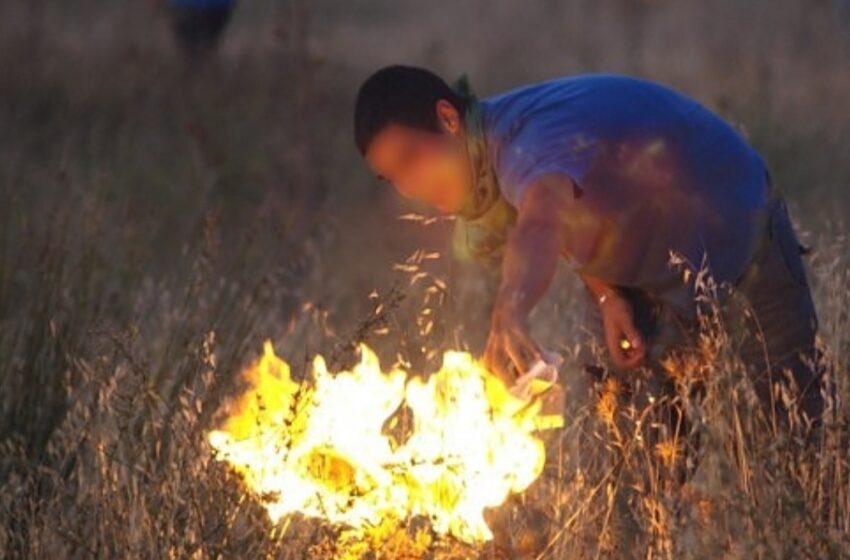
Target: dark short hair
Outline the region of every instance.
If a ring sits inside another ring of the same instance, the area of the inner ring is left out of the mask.
[[[355,142],[361,154],[365,154],[377,134],[389,124],[396,124],[436,132],[441,131],[437,118],[435,107],[438,100],[444,99],[450,102],[462,115],[466,108],[466,100],[437,75],[425,69],[400,65],[393,65],[381,69],[372,74],[360,87],[355,104],[354,121],[354,132]]]

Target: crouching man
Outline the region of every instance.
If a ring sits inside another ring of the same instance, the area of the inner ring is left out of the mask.
[[[617,75],[581,75],[537,83],[478,101],[466,88],[452,88],[429,70],[393,65],[371,75],[358,91],[354,118],[356,144],[376,175],[394,186],[401,194],[458,217],[454,244],[459,251],[500,266],[501,280],[494,306],[484,361],[506,381],[525,371],[542,352],[529,333],[529,314],[552,283],[559,258],[566,259],[583,281],[601,316],[602,334],[614,370],[626,371],[644,366],[655,367],[661,357],[692,340],[697,316],[694,286],[669,264],[672,254],[694,270],[703,269],[720,285],[729,287],[746,301],[739,313],[754,317],[759,333],[735,338],[759,395],[766,404],[772,399],[772,384],[789,376],[799,409],[815,420],[824,409],[819,380],[811,365],[815,351],[816,317],[798,242],[784,203],[773,187],[764,160],[733,127],[693,99],[657,83]]]

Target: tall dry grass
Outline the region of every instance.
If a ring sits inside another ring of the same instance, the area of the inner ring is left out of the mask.
[[[849,114],[840,102],[848,82],[834,67],[845,59],[825,2],[812,6],[809,16],[794,2],[753,2],[737,18],[722,15],[739,3],[654,2],[634,7],[614,0],[519,7],[508,2],[464,4],[450,23],[413,3],[359,8],[342,17],[332,1],[281,8],[257,2],[238,18],[221,59],[192,73],[171,57],[164,33],[136,26],[149,12],[91,0],[88,13],[45,1],[23,14],[10,3],[3,13],[33,19],[24,27],[5,17],[0,64],[7,71],[0,92],[0,558],[328,558],[343,555],[339,528],[302,518],[274,528],[234,474],[213,459],[204,438],[226,398],[238,390],[236,374],[269,336],[302,375],[310,355],[321,351],[341,364],[350,358],[351,341],[366,339],[388,363],[402,357],[420,372],[432,369],[441,349],[465,345],[480,350],[487,320],[486,295],[494,280],[446,259],[411,259],[427,276],[408,288],[409,275],[390,271],[420,247],[442,253],[447,224],[396,221],[407,208],[371,182],[351,146],[347,127],[351,94],[365,70],[400,55],[447,71],[469,69],[483,89],[501,87],[562,72],[629,69],[680,85],[741,123],[770,161],[816,251],[811,263],[825,361],[836,387],[830,418],[813,443],[802,425],[778,432],[753,400],[751,388],[715,319],[707,315],[703,360],[677,366],[677,402],[688,411],[687,431],[673,435],[653,428],[662,403],[633,402],[615,382],[599,382],[584,374],[583,313],[575,280],[563,273],[533,322],[543,344],[568,356],[563,373],[568,392],[567,428],[550,438],[548,471],[527,495],[515,498],[498,513],[506,542],[517,551],[535,549],[541,558],[629,557],[692,558],[841,558],[849,555],[847,444],[850,357],[850,260],[844,225],[827,223],[846,206]],[[387,527],[372,557],[467,558],[492,552],[434,539],[426,547]],[[379,318],[368,294],[377,287],[385,306]],[[770,16],[758,31],[749,23]]]

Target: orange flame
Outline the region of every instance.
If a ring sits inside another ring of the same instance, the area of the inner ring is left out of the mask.
[[[493,538],[484,518],[484,509],[502,504],[510,493],[524,491],[541,473],[545,458],[544,445],[534,432],[539,429],[562,425],[563,417],[543,415],[539,401],[525,402],[512,397],[503,384],[466,352],[445,352],[442,368],[425,381],[398,369],[383,373],[376,356],[367,346],[361,346],[361,361],[350,371],[330,374],[321,355],[313,361],[312,379],[299,384],[291,379],[289,365],[275,355],[271,343],[266,341],[262,358],[244,372],[250,387],[235,403],[221,429],[208,434],[210,445],[245,478],[247,485],[260,496],[273,522],[295,512],[364,530],[388,518],[405,519],[419,515],[428,517],[436,533],[450,534],[471,544]],[[399,442],[384,427],[397,421],[396,412],[405,405],[412,414],[413,422],[405,441]]]

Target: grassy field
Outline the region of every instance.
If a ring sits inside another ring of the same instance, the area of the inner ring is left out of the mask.
[[[87,0],[74,7],[59,2],[14,0],[0,10],[0,558],[330,558],[343,556],[337,529],[305,518],[274,528],[234,474],[212,457],[204,435],[219,420],[218,410],[239,387],[237,374],[270,337],[300,375],[317,351],[341,366],[352,359],[352,343],[365,339],[389,365],[400,355],[418,371],[432,371],[446,347],[482,348],[492,279],[443,257],[423,264],[428,280],[394,297],[409,278],[392,268],[420,247],[444,254],[449,223],[422,224],[397,219],[411,209],[369,178],[350,140],[350,110],[357,83],[374,66],[401,60],[432,66],[450,76],[468,70],[481,95],[548,76],[588,71],[628,71],[671,83],[702,100],[745,129],[788,197],[805,243],[815,248],[810,263],[826,363],[837,388],[829,422],[814,444],[804,445],[805,427],[779,431],[753,402],[751,388],[712,317],[708,317],[703,361],[677,365],[678,397],[688,411],[692,432],[678,440],[641,438],[654,413],[631,404],[612,383],[596,387],[581,371],[583,303],[575,281],[564,270],[533,323],[542,343],[568,356],[562,373],[568,386],[567,428],[549,441],[551,461],[539,484],[500,511],[506,534],[517,552],[536,548],[540,558],[841,558],[850,556],[850,468],[847,451],[850,410],[850,252],[843,217],[850,208],[850,41],[831,3],[759,0],[751,2],[590,1],[514,3],[503,0],[458,2],[450,11],[415,2],[258,1],[241,5],[218,58],[199,69],[189,69],[170,43],[164,12],[154,6]],[[371,553],[374,558],[469,558],[490,552],[445,540],[421,549],[402,534],[391,534]],[[421,329],[424,288],[445,281],[450,292],[434,309],[434,328]],[[683,453],[696,469],[687,485],[674,481]],[[386,304],[381,323],[372,322],[375,289]],[[701,400],[690,389],[704,382]]]

